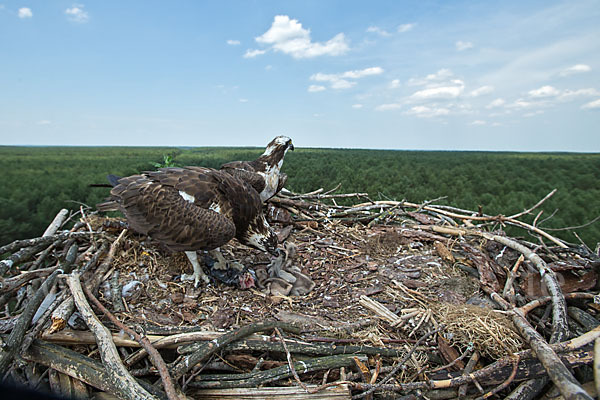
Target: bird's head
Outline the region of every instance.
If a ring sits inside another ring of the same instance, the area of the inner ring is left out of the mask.
[[[261,157],[264,160],[272,160],[271,165],[272,162],[277,163],[284,158],[285,155],[288,150],[294,150],[294,146],[292,142],[292,139],[286,136],[277,136],[268,144],[264,152]]]
[[[278,243],[277,236],[266,220],[263,213],[261,212],[250,223],[246,231],[239,240],[244,244],[257,249],[268,252],[273,255],[278,255],[279,251],[277,247]]]

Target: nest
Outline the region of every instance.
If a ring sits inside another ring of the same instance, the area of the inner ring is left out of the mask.
[[[463,351],[474,349],[484,356],[496,360],[508,354],[513,354],[524,348],[523,340],[516,330],[512,321],[504,312],[469,304],[459,305],[439,303],[431,306],[437,322],[446,326],[444,336],[450,343]]]
[[[377,399],[383,390],[433,397],[431,390],[465,385],[467,394],[479,393],[472,383],[473,378],[488,391],[509,391],[519,382],[545,375],[545,367],[526,349],[546,339],[521,335],[523,324],[530,324],[547,339],[563,326],[570,326],[573,337],[595,329],[594,321],[600,311],[589,292],[596,284],[597,256],[584,248],[572,246],[544,233],[545,247],[510,238],[497,229],[511,217],[480,216],[478,227],[470,221],[475,213],[427,204],[369,200],[365,194],[341,194],[337,196],[365,200],[351,207],[337,205],[332,194],[316,192],[305,195],[283,194],[271,200],[268,211],[281,243],[293,243],[297,251],[289,262],[315,283],[308,292],[298,296],[275,295],[260,288],[242,290],[216,281],[198,288],[180,278],[193,269],[184,255],[170,252],[123,228],[123,219],[83,215],[70,231],[59,231],[47,237],[15,242],[0,249],[6,257],[0,264],[4,318],[0,319],[0,331],[11,334],[0,353],[0,365],[10,369],[12,379],[18,382],[32,381],[62,394],[61,379],[47,379],[58,372],[81,384],[86,393],[99,390],[120,396],[131,387],[108,384],[116,366],[104,362],[104,353],[91,331],[91,316],[74,312],[73,297],[84,297],[73,285],[79,278],[91,293],[98,289],[99,305],[95,303],[95,313],[111,331],[101,340],[114,341],[130,373],[148,384],[160,378],[157,369],[122,330],[130,326],[150,337],[176,383],[188,395],[221,398],[232,394],[227,390],[281,390],[289,395],[290,386],[307,383],[345,398],[372,388]],[[537,308],[557,299],[537,298],[547,283],[540,282],[539,269],[550,268],[565,285],[553,288],[570,301],[568,322],[557,327],[549,321],[550,309]],[[264,269],[271,261],[267,255],[232,242],[221,248],[226,258],[255,269]],[[578,347],[563,345],[560,365],[546,359],[544,365],[575,368],[590,364],[592,351],[581,338]],[[483,363],[486,368],[471,370],[463,363],[469,359]],[[44,295],[53,287],[52,297],[40,308]],[[150,384],[147,389],[162,397],[162,390]],[[166,348],[156,343],[173,340]],[[79,382],[85,369],[86,383]],[[106,320],[111,312],[117,320]]]

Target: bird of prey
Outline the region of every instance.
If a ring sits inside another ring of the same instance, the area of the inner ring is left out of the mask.
[[[113,186],[110,197],[103,203],[97,205],[99,211],[119,210],[125,215],[131,228],[140,233],[149,236],[173,251],[183,251],[193,266],[195,286],[201,279],[208,284],[208,278],[201,269],[196,251],[201,250],[209,250],[218,260],[216,268],[224,269],[228,268],[218,248],[235,237],[242,244],[277,255],[277,237],[265,219],[260,196],[254,188],[244,181],[222,171],[201,167],[186,167],[182,168],[163,168],[156,171],[120,178],[109,175],[109,180]]]
[[[286,152],[294,149],[291,138],[284,136],[277,136],[268,144],[263,154],[257,159],[253,161],[234,161],[222,165],[220,169],[250,184],[260,195],[260,199],[264,202],[271,198],[282,189],[287,179],[287,175],[280,172]]]

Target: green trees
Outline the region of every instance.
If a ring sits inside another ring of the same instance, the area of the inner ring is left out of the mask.
[[[341,182],[341,192],[367,192],[372,199],[402,199],[419,202],[445,196],[439,203],[475,210],[481,204],[485,213],[510,215],[530,207],[556,187],[559,191],[543,205],[540,221],[553,214],[552,218],[542,223],[541,228],[559,228],[584,224],[600,214],[600,154],[594,154],[390,151],[375,150],[301,148],[288,153],[282,170],[289,175],[287,188],[297,192],[309,192],[321,187],[328,191]],[[262,152],[262,148],[169,148],[69,147],[0,147],[0,180],[3,189],[0,193],[0,244],[41,234],[56,213],[62,208],[79,209],[79,202],[94,206],[108,195],[108,188],[90,188],[89,183],[106,183],[106,175],[110,173],[123,176],[154,168],[153,164],[201,165],[216,168],[227,161],[256,159]],[[593,248],[600,239],[600,222],[581,229],[577,233]],[[573,243],[577,241],[572,233],[563,231],[554,233]],[[357,199],[348,199],[347,204],[354,203]],[[535,216],[528,216],[530,223]]]

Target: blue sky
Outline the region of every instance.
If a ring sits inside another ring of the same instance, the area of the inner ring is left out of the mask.
[[[291,136],[297,146],[406,149],[551,151],[600,152],[600,1],[345,1],[92,1],[77,3],[66,1],[0,1],[0,144],[231,146],[263,146],[278,133]]]

